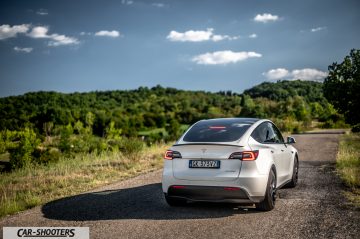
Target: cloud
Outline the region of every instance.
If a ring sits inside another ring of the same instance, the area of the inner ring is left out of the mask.
[[[197,31],[191,30],[182,33],[173,30],[169,33],[167,37],[170,41],[189,42],[195,42],[210,41],[210,40],[215,42],[227,39],[228,40],[235,40],[239,38],[239,36],[219,35],[217,35],[213,34],[214,29],[213,28],[209,28],[205,31],[201,30],[195,30]]]
[[[252,38],[257,38],[258,37],[257,34],[253,33],[254,34],[251,34],[247,37]]]
[[[276,69],[272,69],[265,73],[262,74],[268,79],[271,80],[276,80],[285,78],[289,76],[289,71],[287,69],[283,68],[278,68]]]
[[[48,41],[48,46],[59,46],[64,45],[79,44],[78,38],[70,37],[63,35],[57,34],[57,33],[49,35],[48,33],[49,29],[47,26],[36,26],[38,27],[34,27],[28,35],[29,37],[36,38],[41,38],[50,39],[49,43]]]
[[[121,4],[126,5],[131,5],[135,2],[134,1],[130,0],[122,0],[121,3]]]
[[[71,45],[75,44],[79,44],[79,43],[78,39],[74,38],[75,37],[70,37],[63,35],[56,34],[52,34],[51,37],[52,41],[49,42],[48,45],[51,46]]]
[[[257,14],[254,18],[253,20],[257,22],[259,22],[266,23],[271,21],[275,21],[279,20],[279,17],[277,15],[273,15],[269,13],[266,13],[262,14]]]
[[[269,80],[282,80],[280,79],[289,80],[298,80],[296,79],[311,81],[320,81],[324,80],[325,77],[327,77],[328,73],[315,69],[311,68],[297,69],[290,71],[284,68],[279,68],[275,69],[272,69],[262,74]]]
[[[318,28],[313,28],[312,27],[311,32],[317,32],[323,30],[327,29],[325,28],[327,27],[316,27]]]
[[[38,27],[34,27],[28,35],[29,36],[33,38],[49,38],[49,34],[48,36],[47,33],[49,29],[48,27],[42,26],[36,26]]]
[[[224,51],[217,51],[215,52],[198,55],[192,58],[192,61],[198,64],[207,65],[225,65],[230,63],[234,63],[245,60],[249,58],[258,57],[262,57],[262,55],[258,53],[254,52],[235,52],[228,50]]]
[[[34,48],[28,47],[22,48],[15,46],[13,49],[18,52],[30,53],[33,49]]]
[[[6,39],[9,38],[15,37],[20,33],[25,33],[29,31],[30,25],[29,24],[15,25],[12,26],[8,25],[4,24],[6,25],[0,25],[0,40]]]
[[[102,36],[111,37],[115,38],[120,36],[120,33],[117,31],[113,30],[113,31],[102,30],[97,32],[96,31],[95,36]]]
[[[152,3],[151,5],[155,7],[161,8],[165,7],[165,4],[163,3]]]
[[[324,80],[324,78],[328,76],[328,73],[316,69],[306,68],[305,69],[295,70],[294,69],[291,73],[292,77],[292,80],[298,79],[305,80],[309,80],[320,81]]]
[[[46,9],[40,9],[35,13],[42,16],[47,15],[48,15],[48,10]]]

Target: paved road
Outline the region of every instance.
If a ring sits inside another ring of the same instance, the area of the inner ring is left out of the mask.
[[[300,166],[299,185],[294,189],[285,189],[279,190],[279,197],[275,209],[270,212],[259,212],[252,208],[237,207],[230,205],[220,205],[206,204],[194,205],[184,208],[171,208],[167,206],[163,198],[160,184],[161,176],[161,170],[147,174],[84,194],[52,202],[42,207],[38,207],[0,220],[0,226],[46,226],[90,226],[90,238],[252,238],[359,238],[360,232],[360,212],[350,208],[341,193],[341,184],[334,172],[334,162],[338,144],[339,135],[332,132],[329,134],[314,134],[296,135],[297,142],[296,146],[300,153]]]

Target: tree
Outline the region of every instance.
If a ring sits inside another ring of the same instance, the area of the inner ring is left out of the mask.
[[[324,82],[324,96],[329,100],[339,112],[344,114],[346,122],[354,126],[355,125],[360,123],[360,100],[359,96],[360,88],[360,50],[352,49],[349,55],[345,57],[343,62],[339,64],[336,62],[328,67],[329,71],[329,75]]]
[[[24,130],[19,132],[18,134],[19,140],[17,143],[16,147],[10,150],[10,160],[9,162],[11,166],[11,168],[15,169],[30,166],[34,158],[33,154],[35,150],[40,143],[40,141],[37,137],[36,134],[33,129],[25,128]]]

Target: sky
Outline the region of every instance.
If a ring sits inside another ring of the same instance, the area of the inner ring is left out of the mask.
[[[360,49],[360,0],[304,0],[300,1],[284,0],[253,0],[249,1],[235,0],[88,0],[49,0],[39,1],[1,0],[0,5],[0,97],[23,94],[27,92],[41,91],[76,92],[135,89],[141,86],[153,87],[157,85],[189,90],[201,90],[215,92],[229,90],[240,93],[244,90],[265,81],[290,80],[296,79],[321,81],[326,77],[328,66],[334,62],[341,62],[352,48]]]

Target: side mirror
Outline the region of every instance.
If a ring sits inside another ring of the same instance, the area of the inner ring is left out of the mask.
[[[296,142],[295,138],[288,136],[287,139],[287,144],[292,144],[296,143]]]

